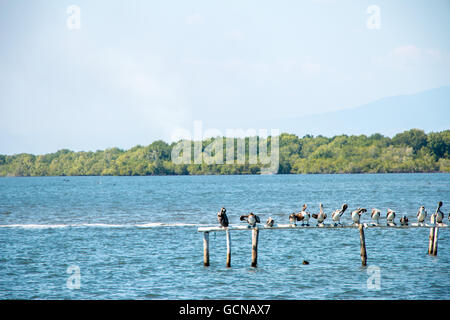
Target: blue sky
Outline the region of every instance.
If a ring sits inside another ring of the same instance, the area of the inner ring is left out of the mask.
[[[0,154],[26,152],[40,154],[64,148],[87,151],[114,147],[129,148],[137,144],[146,145],[157,139],[169,140],[177,128],[192,130],[194,120],[202,120],[204,129],[259,128],[258,124],[275,119],[287,119],[355,107],[389,96],[414,93],[450,84],[450,1],[345,1],[341,0],[269,1],[32,1],[0,0]],[[80,29],[70,30],[67,26],[67,9],[71,4],[80,7]],[[380,8],[380,29],[368,29],[366,24],[370,4]]]

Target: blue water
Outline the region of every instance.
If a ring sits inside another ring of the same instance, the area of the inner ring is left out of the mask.
[[[408,215],[413,222],[419,205],[425,205],[430,216],[439,200],[444,202],[444,212],[450,212],[450,174],[376,174],[372,175],[284,175],[262,176],[180,176],[158,177],[72,177],[0,178],[0,299],[450,299],[450,228],[441,228],[439,232],[439,251],[437,257],[427,256],[429,228],[366,228],[366,242],[369,267],[380,268],[380,290],[370,289],[367,284],[372,271],[361,266],[358,230],[350,228],[338,229],[262,230],[259,237],[258,268],[251,268],[251,231],[232,231],[232,269],[225,266],[225,232],[210,233],[210,267],[203,267],[203,239],[196,227],[216,224],[216,213],[222,206],[226,207],[231,224],[241,224],[238,215],[254,211],[265,221],[270,214],[278,223],[288,223],[287,215],[307,203],[311,212],[317,211],[319,201],[323,203],[328,214],[345,202],[353,209],[360,206],[381,208],[383,218],[388,207],[396,210],[397,216]],[[67,287],[69,265],[80,269],[80,289]],[[349,212],[341,221],[350,223]],[[370,215],[366,214],[361,220],[370,222]],[[310,265],[301,265],[303,259],[309,260]]]

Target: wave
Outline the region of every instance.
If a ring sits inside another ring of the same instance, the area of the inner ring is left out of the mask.
[[[181,223],[167,223],[155,222],[153,223],[131,224],[116,224],[94,223],[89,223],[67,224],[14,224],[0,225],[0,228],[11,228],[34,229],[49,229],[68,228],[66,227],[75,228],[86,228],[90,227],[97,228],[144,228],[167,227],[206,227],[211,225],[205,224]]]
[[[39,229],[46,228],[44,229],[57,228],[62,228],[67,227],[70,225],[60,224],[49,224],[45,225],[33,224],[11,224],[9,225],[0,225],[0,227],[7,228],[16,228],[35,229]]]

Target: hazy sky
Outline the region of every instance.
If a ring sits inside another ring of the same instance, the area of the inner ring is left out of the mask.
[[[128,148],[138,144],[146,145],[159,138],[168,141],[176,128],[193,129],[193,120],[202,120],[204,129],[258,128],[258,121],[288,118],[354,107],[388,96],[414,93],[450,84],[450,1],[420,1],[309,0],[301,1],[191,1],[80,1],[32,1],[0,0],[0,153],[9,154],[22,152],[45,153],[64,148],[75,150],[94,150],[115,147]],[[366,11],[370,5],[376,5],[380,10],[380,29],[368,29],[367,20],[374,15]],[[80,29],[69,29],[74,14],[67,11],[72,4],[80,8]]]

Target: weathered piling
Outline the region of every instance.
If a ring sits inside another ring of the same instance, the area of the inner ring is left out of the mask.
[[[203,237],[204,251],[204,266],[210,266],[209,255],[209,232],[226,232],[227,250],[227,254],[226,263],[227,267],[231,267],[231,231],[248,231],[252,230],[252,258],[251,267],[257,267],[257,252],[259,232],[261,230],[268,230],[273,231],[281,229],[282,230],[293,230],[297,229],[308,230],[319,228],[323,230],[330,229],[359,228],[360,232],[361,252],[361,259],[363,267],[367,265],[367,253],[365,243],[365,238],[364,229],[369,228],[385,228],[394,229],[417,228],[430,228],[429,247],[427,252],[431,255],[437,255],[438,240],[437,233],[438,233],[437,228],[443,228],[445,232],[450,226],[446,224],[439,224],[439,227],[437,226],[430,227],[430,225],[414,224],[407,226],[397,226],[365,224],[355,225],[355,224],[336,227],[332,225],[325,225],[314,227],[294,226],[290,224],[278,224],[271,227],[262,226],[254,228],[250,228],[246,225],[231,225],[225,228],[221,226],[215,226],[199,227],[196,231],[204,233]]]
[[[226,232],[227,250],[226,267],[231,267],[231,238],[229,229],[227,227]]]
[[[259,229],[258,227],[254,227],[252,231],[252,259],[251,266],[253,267],[257,267],[257,255],[258,243]]]
[[[361,251],[360,251],[362,266],[366,266],[367,264],[367,255],[365,243],[364,227],[361,223],[359,226],[360,240]]]
[[[433,246],[432,255],[436,256],[437,255],[438,247],[438,233],[439,227],[435,227],[434,230],[435,228],[434,235]]]
[[[204,266],[208,266],[210,265],[209,258],[209,232],[204,232],[203,235],[203,239],[204,257]]]
[[[429,239],[428,254],[432,255],[433,254],[434,238],[435,233],[435,229],[436,228],[432,227],[430,229]]]

